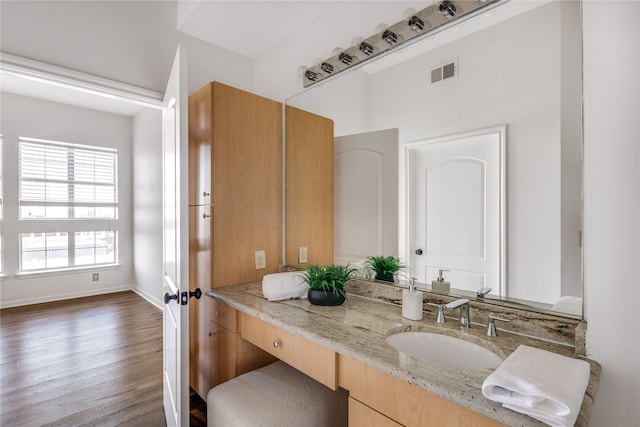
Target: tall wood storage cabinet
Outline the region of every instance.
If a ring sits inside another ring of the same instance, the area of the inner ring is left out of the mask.
[[[282,261],[282,104],[217,82],[212,82],[189,96],[189,236],[190,288],[209,289],[262,280],[265,274],[277,272]],[[211,363],[215,363],[216,355],[211,352],[210,342],[215,333],[211,327],[215,309],[211,297],[190,301],[190,385],[204,399],[211,386]],[[265,268],[256,269],[256,251],[264,251]],[[220,358],[228,365],[228,354]]]
[[[310,265],[330,264],[334,262],[334,124],[332,120],[288,105],[286,111],[286,264],[304,268]],[[307,263],[299,263],[299,247],[307,247]]]

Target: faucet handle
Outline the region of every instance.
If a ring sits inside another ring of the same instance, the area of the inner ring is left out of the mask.
[[[444,314],[444,304],[438,304],[427,302],[425,301],[426,304],[430,306],[436,307],[438,308],[438,312],[436,318],[436,323],[441,324],[447,323],[446,322]]]
[[[497,334],[494,321],[496,320],[504,322],[511,322],[511,320],[498,317],[497,316],[489,315],[488,317],[488,321],[486,333],[487,336],[493,337],[497,336]]]

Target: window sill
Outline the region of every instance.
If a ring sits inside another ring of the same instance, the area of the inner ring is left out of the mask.
[[[77,267],[62,269],[41,271],[25,272],[21,272],[14,274],[17,279],[58,275],[65,275],[83,273],[89,271],[93,272],[97,271],[112,270],[120,268],[122,266],[119,264],[106,264],[104,265],[96,265],[84,267]]]

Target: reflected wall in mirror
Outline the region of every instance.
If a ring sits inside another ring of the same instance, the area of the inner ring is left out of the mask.
[[[370,168],[350,178],[351,188],[344,191],[336,180],[336,206],[367,183],[378,190],[377,199],[366,200],[363,205],[376,206],[354,212],[361,217],[360,225],[369,224],[373,236],[366,245],[358,238],[359,245],[335,248],[336,262],[355,261],[370,255],[396,254],[411,267],[416,266],[414,239],[408,220],[412,214],[405,149],[410,143],[505,125],[505,175],[504,256],[506,260],[504,294],[496,295],[500,287],[486,281],[484,285],[495,289],[486,300],[504,300],[525,303],[538,310],[552,310],[578,316],[582,315],[582,260],[581,237],[582,206],[582,75],[580,1],[508,1],[492,10],[343,75],[327,81],[287,100],[287,104],[332,119],[336,142],[353,135],[377,131],[396,132],[398,194],[383,191],[384,179]],[[353,242],[352,227],[342,226],[343,216],[336,209],[334,243]],[[455,76],[432,83],[432,70],[455,63]],[[420,282],[430,283],[439,266],[413,272]],[[397,244],[381,244],[385,228],[397,230]],[[396,199],[397,226],[379,206],[391,204]],[[346,174],[342,159],[336,158],[336,170]],[[455,293],[456,284],[452,277],[451,289]]]

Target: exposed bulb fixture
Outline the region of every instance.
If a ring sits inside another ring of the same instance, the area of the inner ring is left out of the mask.
[[[304,75],[306,79],[307,79],[311,81],[316,81],[318,78],[318,74],[310,70],[307,70]]]
[[[445,18],[450,19],[454,17],[456,12],[456,8],[451,1],[447,0],[443,1],[439,4],[439,10],[440,12]]]
[[[343,52],[339,54],[339,61],[344,64],[349,65],[353,62],[353,57]]]
[[[422,31],[424,28],[424,21],[418,17],[414,15],[409,19],[408,24],[408,25],[413,31],[418,32]]]
[[[334,70],[334,66],[327,62],[323,62],[321,65],[321,69],[328,74],[331,74]]]
[[[397,35],[391,31],[386,29],[382,35],[382,39],[386,41],[388,43],[393,46],[397,43]]]
[[[373,54],[373,47],[369,44],[365,42],[362,42],[359,46],[359,50],[366,55],[369,56]]]
[[[308,69],[304,67],[298,68],[298,75],[302,77],[304,88],[334,77],[347,70],[361,66],[390,51],[400,49],[418,40],[425,39],[447,28],[456,28],[456,22],[490,11],[498,5],[509,0],[437,0],[421,11],[410,9],[403,15],[403,19],[390,26],[383,24],[377,26],[374,34],[367,38],[357,38],[353,39],[350,46],[345,49],[341,48],[334,49],[330,57],[318,61]]]

